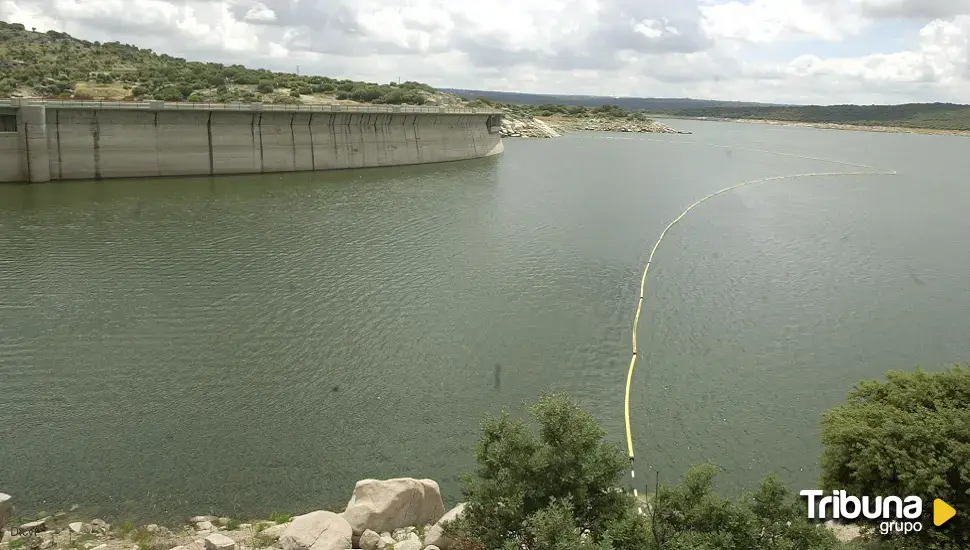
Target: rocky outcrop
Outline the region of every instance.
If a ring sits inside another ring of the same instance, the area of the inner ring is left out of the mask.
[[[327,511],[322,510],[295,517],[280,537],[280,543],[283,550],[344,550],[352,548],[352,528],[343,516]]]
[[[445,513],[438,484],[430,479],[398,478],[386,480],[376,480],[370,479],[358,481],[343,516],[352,527],[354,535],[361,535],[365,529],[370,529],[378,532],[389,531],[403,527],[436,523]]]
[[[11,496],[4,493],[0,493],[0,529],[1,531],[4,527],[13,517],[14,509]]]
[[[503,114],[501,129],[501,133],[502,137],[532,137],[547,138],[560,137],[561,133],[544,121],[528,115],[518,115],[510,113]]]
[[[463,502],[450,510],[443,516],[426,532],[424,543],[427,546],[434,546],[441,550],[449,550],[455,541],[448,536],[447,524],[460,518],[464,511],[466,504]]]

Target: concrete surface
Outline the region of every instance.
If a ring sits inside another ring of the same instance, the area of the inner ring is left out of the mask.
[[[54,180],[304,171],[432,163],[477,158],[501,153],[504,149],[500,135],[501,113],[487,109],[387,106],[295,106],[252,104],[205,104],[149,102],[90,102],[11,100],[0,103],[0,110],[9,106],[17,115],[17,132],[0,132],[0,181],[44,182]]]

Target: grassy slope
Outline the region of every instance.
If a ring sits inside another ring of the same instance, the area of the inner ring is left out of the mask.
[[[192,62],[117,42],[105,43],[91,42],[53,31],[42,33],[26,30],[23,25],[0,22],[0,98],[15,95],[56,98],[95,99],[161,99],[169,101],[263,101],[277,103],[305,103],[347,101],[368,103],[419,104],[448,103],[448,98],[427,85],[415,82],[380,84],[250,69],[238,65],[226,66],[216,63]]]

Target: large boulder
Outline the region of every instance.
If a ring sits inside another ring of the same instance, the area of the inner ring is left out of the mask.
[[[344,550],[352,548],[352,538],[353,532],[351,526],[341,515],[326,511],[315,511],[307,514],[295,517],[284,531],[280,539],[283,550]]]
[[[454,540],[447,535],[447,524],[460,518],[464,511],[466,503],[460,503],[441,517],[436,524],[429,529],[426,533],[424,543],[427,546],[435,546],[442,550],[447,550],[454,545]]]
[[[0,493],[0,532],[13,516],[14,510],[11,496],[4,493]]]
[[[358,481],[353,494],[343,515],[352,527],[354,534],[360,535],[364,530],[369,529],[379,532],[390,531],[402,527],[435,523],[445,512],[438,484],[430,479],[398,478],[386,480],[376,480],[370,479]]]

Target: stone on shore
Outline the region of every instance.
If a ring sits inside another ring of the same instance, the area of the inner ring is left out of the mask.
[[[225,535],[218,533],[209,535],[205,539],[205,550],[235,550],[236,544],[234,540]]]
[[[81,522],[73,522],[68,525],[71,532],[78,535],[84,534],[91,533],[92,529],[91,525]]]
[[[22,531],[29,531],[39,533],[46,530],[46,524],[49,518],[43,518],[38,520],[22,524],[18,527]]]
[[[198,516],[194,516],[188,520],[192,523],[199,523],[205,521],[212,521],[216,519],[216,516],[206,515],[202,515]]]
[[[394,550],[423,550],[424,547],[416,533],[409,533],[406,539],[394,545]]]
[[[453,546],[455,541],[447,535],[447,524],[460,518],[464,511],[466,503],[460,503],[441,517],[436,524],[426,531],[424,544],[428,546],[435,546],[442,550],[447,550]]]
[[[260,536],[268,538],[275,541],[279,539],[290,524],[291,523],[284,523],[282,524],[274,525],[263,530],[259,532]]]
[[[397,478],[386,480],[369,479],[358,481],[343,516],[352,527],[354,534],[360,534],[366,529],[377,531],[388,531],[398,528],[436,522],[445,512],[438,484],[430,479]]]
[[[93,531],[104,534],[110,530],[110,524],[106,523],[103,519],[97,518],[90,522]]]
[[[11,495],[4,493],[0,493],[0,531],[4,528],[13,516],[14,512],[14,508]]]
[[[353,531],[351,526],[343,516],[327,511],[322,510],[295,517],[283,533],[279,540],[283,550],[344,550],[352,548]]]
[[[360,535],[359,542],[359,548],[363,550],[377,550],[382,537],[373,530],[367,529]]]

